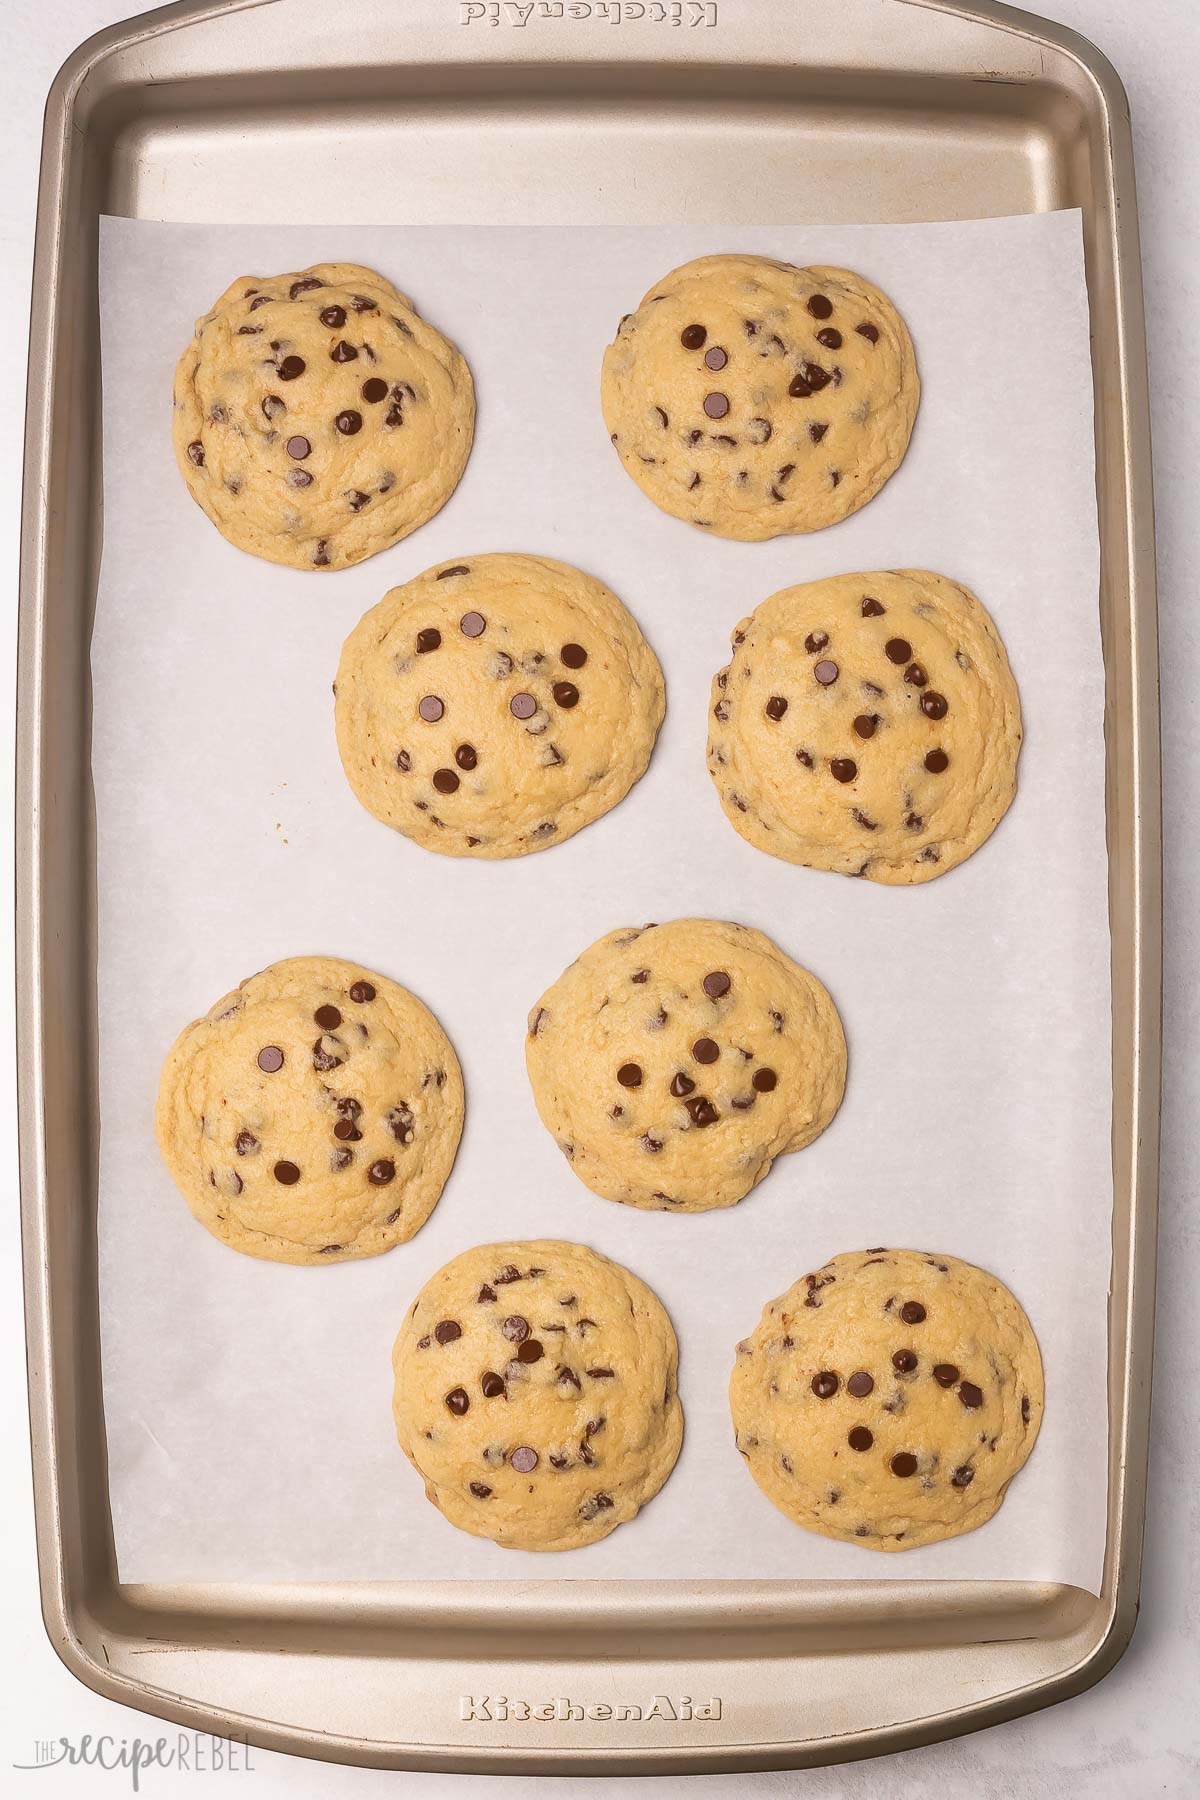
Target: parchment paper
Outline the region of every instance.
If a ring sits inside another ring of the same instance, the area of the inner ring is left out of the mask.
[[[1100,1585],[1106,1482],[1106,1297],[1110,1265],[1110,1002],[1092,395],[1079,213],[959,224],[817,228],[227,228],[104,220],[101,239],[105,541],[94,641],[101,1103],[100,1240],[105,1407],[121,1579],[1008,1577]],[[966,582],[996,618],[1020,684],[1026,731],[1016,805],[988,845],[956,873],[908,891],[791,867],[744,844],[724,820],[704,763],[708,688],[738,617],[780,586],[837,572],[924,565]],[[352,799],[335,752],[330,687],[343,637],[380,594],[437,561],[506,548],[558,556],[600,576],[630,605],[665,666],[669,713],[648,776],[615,811],[562,846],[514,862],[474,863],[430,855],[375,821]],[[726,1392],[735,1344],[788,1282],[840,1250],[878,1243],[930,1248],[972,1259],[1008,1281],[1032,1317],[1046,1361],[1046,1415],[1038,1448],[992,1524],[949,1543],[888,1558],[797,1529],[758,1492],[733,1447]],[[151,1124],[160,1064],[178,1029],[246,975],[279,957],[316,952],[352,957],[409,985],[435,1009],[463,1060],[469,1098],[463,1148],[438,1208],[417,1238],[383,1257],[319,1270],[275,1266],[231,1253],[195,1223],[159,1161]],[[626,1263],[657,1290],[678,1328],[687,1439],[674,1476],[640,1517],[599,1544],[558,1558],[510,1551],[455,1531],[430,1504],[393,1438],[389,1351],[407,1303],[436,1267],[473,1243],[541,1234],[579,1239]],[[522,1063],[526,1009],[578,951],[612,926],[700,913],[760,926],[830,986],[851,1044],[847,1098],[833,1127],[732,1209],[687,1218],[621,1209],[582,1187],[537,1119]],[[169,437],[172,369],[196,318],[232,278],[338,258],[379,267],[464,349],[478,382],[479,428],[467,474],[442,514],[407,541],[351,571],[319,577],[274,567],[231,548],[191,501],[174,466]],[[924,394],[910,455],[880,496],[850,521],[811,536],[749,546],[713,539],[659,513],[622,473],[597,405],[600,356],[618,321],[660,275],[691,256],[731,248],[859,268],[894,297],[915,338]]]

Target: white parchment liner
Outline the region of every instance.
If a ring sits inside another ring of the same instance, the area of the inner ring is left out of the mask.
[[[1079,213],[956,224],[817,228],[225,228],[104,220],[101,237],[105,542],[94,638],[94,770],[98,824],[102,1328],[112,1504],[122,1580],[572,1577],[1008,1577],[1100,1585],[1106,1482],[1106,1300],[1110,1263],[1110,1000],[1092,393]],[[1020,683],[1026,731],[1017,803],[988,846],[956,873],[909,891],[793,868],[751,849],[726,824],[704,765],[708,687],[737,619],[778,587],[838,571],[928,565],[968,584],[993,612]],[[330,686],[343,636],[384,591],[437,561],[511,548],[570,560],[608,582],[637,616],[666,670],[669,714],[647,777],[614,812],[564,845],[514,862],[474,863],[430,855],[373,821],[350,796],[334,746]],[[950,1543],[887,1558],[801,1532],[757,1491],[734,1449],[725,1392],[735,1344],[788,1282],[835,1252],[876,1243],[934,1248],[978,1262],[1009,1282],[1035,1322],[1046,1363],[1046,1416],[1038,1448],[992,1524]],[[378,1259],[315,1270],[273,1266],[229,1252],[196,1225],[159,1161],[151,1123],[160,1063],[178,1029],[246,975],[279,957],[315,952],[349,957],[408,984],[435,1009],[461,1055],[469,1094],[464,1144],[442,1201],[416,1240]],[[430,1505],[393,1439],[388,1351],[406,1305],[432,1271],[472,1243],[540,1235],[579,1239],[628,1264],[662,1296],[680,1335],[686,1440],[675,1474],[643,1515],[596,1546],[556,1558],[506,1551],[453,1530]],[[851,1045],[847,1099],[833,1127],[735,1208],[691,1218],[628,1211],[593,1196],[575,1178],[537,1119],[522,1064],[525,1011],[578,950],[611,927],[698,912],[760,926],[829,985]],[[442,514],[404,543],[351,571],[321,576],[272,567],[228,546],[187,496],[169,447],[171,372],[195,320],[232,278],[342,259],[377,266],[462,346],[478,382],[478,436],[463,483]],[[916,343],[924,399],[906,464],[864,512],[815,536],[754,545],[721,542],[660,514],[621,472],[597,405],[600,356],[619,319],[668,268],[726,248],[861,269],[898,303]]]

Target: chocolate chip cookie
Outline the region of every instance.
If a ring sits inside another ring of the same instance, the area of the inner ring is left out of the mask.
[[[666,276],[620,324],[603,360],[602,407],[612,442],[627,472],[662,510],[725,538],[759,540],[820,529],[853,513],[873,497],[905,457],[921,391],[913,348],[905,323],[884,293],[856,273],[831,267],[801,268],[755,255],[716,255],[689,262]]]
[[[988,839],[1014,799],[1022,720],[1017,689],[1002,642],[987,611],[969,590],[929,570],[843,575],[782,590],[765,601],[733,633],[733,656],[712,687],[708,765],[729,820],[746,840],[783,860],[893,884],[925,882],[959,865]]]
[[[173,435],[177,461],[192,496],[231,543],[260,557],[298,569],[343,569],[395,544],[440,511],[463,474],[473,437],[475,407],[472,377],[459,350],[417,314],[412,302],[381,275],[357,265],[332,263],[269,278],[243,277],[233,282],[201,319],[175,371]]]
[[[376,1255],[413,1236],[435,1206],[454,1161],[463,1121],[463,1085],[456,1055],[433,1014],[405,988],[358,965],[324,957],[299,957],[277,963],[246,981],[180,1034],[163,1068],[156,1115],[158,1142],[168,1168],[196,1217],[222,1242],[249,1255],[279,1262],[317,1264]]]
[[[469,556],[437,565],[388,595],[362,618],[343,648],[336,684],[336,724],[339,752],[351,787],[368,812],[425,847],[454,857],[513,858],[560,843],[616,805],[646,769],[665,708],[661,667],[628,610],[603,584],[560,561],[509,553]]]
[[[654,1293],[626,1269],[584,1246],[558,1240],[491,1244],[466,1251],[436,1273],[421,1291],[396,1341],[394,1411],[400,1446],[425,1480],[426,1494],[453,1525],[504,1546],[547,1551],[572,1549],[599,1540],[635,1515],[663,1486],[679,1454],[683,1422],[677,1387],[677,1346],[670,1320]]]
[[[782,1512],[807,1530],[872,1549],[894,1551],[930,1544],[974,1529],[992,1517],[1034,1447],[1043,1414],[1043,1369],[1033,1328],[1017,1300],[997,1278],[951,1256],[908,1250],[875,1249],[838,1255],[768,1305],[751,1337],[739,1344],[730,1389],[736,1443],[759,1487]]]
[[[585,951],[544,994],[529,1016],[525,1058],[538,1112],[579,1178],[601,1197],[641,1208],[693,1212],[734,1205],[767,1174],[775,1157],[807,1146],[825,1129],[838,1109],[845,1084],[846,1047],[839,1015],[823,985],[760,932],[738,925],[703,918],[612,931]]]

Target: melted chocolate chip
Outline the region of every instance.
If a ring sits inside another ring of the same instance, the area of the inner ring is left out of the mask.
[[[383,1158],[372,1163],[368,1170],[368,1178],[372,1185],[386,1185],[391,1182],[395,1175],[395,1164],[391,1159]]]
[[[855,1426],[849,1431],[847,1440],[851,1448],[860,1452],[865,1452],[872,1447],[874,1440],[872,1432],[864,1426]]]
[[[752,1086],[757,1093],[765,1093],[773,1091],[777,1084],[777,1075],[774,1069],[767,1067],[763,1067],[755,1071],[752,1080]]]
[[[516,1472],[524,1474],[530,1473],[536,1468],[539,1459],[537,1452],[530,1446],[520,1446],[513,1450],[509,1459],[512,1467]]]
[[[856,1371],[847,1380],[847,1390],[849,1394],[857,1398],[867,1397],[873,1390],[875,1385],[872,1377],[867,1371]]]
[[[839,1378],[835,1372],[826,1370],[819,1372],[813,1376],[810,1384],[813,1394],[820,1399],[828,1399],[836,1394],[840,1385]]]
[[[553,684],[552,693],[555,701],[562,709],[571,709],[577,704],[580,697],[578,688],[566,681]]]
[[[462,1329],[457,1321],[450,1319],[441,1320],[436,1326],[433,1335],[437,1342],[443,1346],[459,1339],[462,1334]]]
[[[969,1465],[961,1465],[953,1471],[951,1478],[951,1484],[958,1489],[966,1488],[974,1478],[974,1471]]]
[[[853,728],[857,735],[864,739],[870,739],[877,729],[878,719],[873,715],[862,714],[855,717],[853,724]]]
[[[916,1369],[918,1362],[916,1353],[908,1349],[902,1349],[895,1352],[892,1357],[892,1363],[895,1370],[899,1373],[909,1373]]]
[[[351,1000],[359,1004],[368,1003],[376,999],[376,989],[369,981],[359,980],[352,984],[349,992]]]
[[[930,773],[939,774],[945,771],[949,764],[949,758],[945,751],[938,748],[928,752],[924,759],[924,766]]]
[[[834,778],[841,783],[848,783],[853,781],[858,774],[857,765],[851,758],[836,758],[830,762],[830,771]]]
[[[362,415],[353,409],[347,409],[337,414],[334,421],[335,427],[340,434],[348,436],[353,435],[360,431],[362,426]]]
[[[868,596],[863,598],[860,614],[864,617],[873,617],[882,616],[885,610],[881,603],[875,598]]]
[[[705,994],[711,999],[718,999],[729,993],[731,986],[731,979],[726,971],[712,971],[705,976],[702,984]]]
[[[334,1031],[342,1022],[342,1015],[338,1008],[330,1004],[324,1004],[317,1008],[313,1016],[316,1023],[325,1031]]]
[[[187,454],[193,465],[199,467],[204,466],[205,460],[205,453],[202,443],[198,440],[194,440],[187,445]]]
[[[273,1173],[276,1180],[283,1185],[294,1185],[299,1181],[301,1172],[297,1165],[287,1160],[280,1160],[275,1163]]]
[[[926,686],[928,678],[926,672],[919,663],[914,662],[906,669],[904,678],[907,684],[921,688]]]
[[[771,696],[765,704],[764,710],[767,717],[776,722],[782,719],[788,710],[788,700],[782,696]]]
[[[457,791],[460,785],[460,778],[452,769],[440,768],[433,773],[432,783],[436,790],[444,795],[450,795]]]
[[[587,663],[587,651],[580,645],[572,642],[563,645],[560,650],[560,657],[565,666],[572,669],[579,669]]]
[[[259,1067],[263,1072],[270,1073],[278,1072],[284,1064],[284,1053],[278,1046],[266,1046],[259,1051],[256,1059]]]
[[[827,687],[837,681],[839,674],[839,665],[831,659],[823,659],[814,665],[813,674],[818,683]]]
[[[684,1098],[694,1092],[695,1082],[685,1073],[681,1071],[675,1074],[670,1083],[669,1091],[672,1096],[678,1098]]]
[[[280,379],[288,381],[294,380],[304,373],[306,365],[303,359],[297,355],[288,355],[278,365],[277,372]]]
[[[387,396],[387,383],[379,377],[371,377],[363,383],[360,390],[363,400],[371,404],[381,403]]]
[[[972,1383],[964,1381],[959,1385],[958,1394],[962,1405],[969,1409],[977,1409],[983,1405],[984,1396],[980,1388]]]
[[[907,1301],[901,1306],[899,1316],[906,1324],[917,1324],[923,1322],[927,1316],[925,1307],[917,1301]]]
[[[703,1036],[695,1041],[692,1046],[692,1055],[697,1062],[703,1065],[710,1065],[718,1060],[720,1053],[718,1044],[711,1038]]]
[[[238,1132],[235,1142],[235,1147],[237,1154],[242,1156],[255,1153],[260,1147],[260,1140],[250,1131],[244,1129]]]
[[[718,1122],[720,1116],[717,1109],[707,1097],[695,1095],[685,1101],[685,1105],[693,1124],[702,1129]]]
[[[680,341],[683,347],[690,350],[700,349],[704,345],[707,335],[706,328],[701,324],[692,324],[685,327],[680,334]]]
[[[496,1398],[506,1394],[506,1385],[502,1377],[493,1371],[486,1371],[481,1378],[481,1390],[485,1398]]]
[[[530,1338],[520,1344],[517,1351],[517,1357],[519,1362],[526,1365],[533,1364],[542,1359],[544,1352],[543,1345],[536,1339]]]
[[[637,1088],[642,1084],[643,1072],[639,1064],[631,1062],[620,1066],[617,1072],[618,1083],[627,1088]]]
[[[427,695],[422,698],[418,707],[419,716],[426,722],[433,723],[441,719],[445,711],[444,704],[440,698],[434,695]]]
[[[901,665],[907,663],[912,655],[912,647],[907,641],[901,638],[890,638],[885,645],[885,654],[894,665]]]
[[[917,1467],[917,1458],[909,1452],[898,1452],[890,1459],[890,1467],[893,1474],[902,1478],[907,1478],[915,1474]]]
[[[532,695],[522,692],[513,696],[509,703],[509,710],[514,717],[520,720],[527,720],[533,717],[537,710],[537,701]]]
[[[501,1331],[505,1338],[511,1343],[520,1345],[529,1335],[530,1327],[527,1319],[520,1315],[510,1315],[501,1322]]]
[[[871,323],[866,322],[858,324],[855,328],[856,332],[873,344],[877,343],[879,336],[878,329]]]
[[[824,294],[814,293],[807,302],[808,311],[814,318],[825,319],[830,317],[833,309],[831,301]]]

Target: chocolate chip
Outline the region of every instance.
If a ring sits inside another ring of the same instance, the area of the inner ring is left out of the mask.
[[[520,720],[527,720],[533,717],[537,710],[537,702],[533,695],[522,692],[513,696],[509,703],[509,709],[513,716]]]
[[[939,774],[945,771],[949,763],[949,759],[947,753],[940,749],[933,749],[927,753],[924,759],[924,767],[931,773]]]
[[[314,566],[323,567],[330,566],[327,551],[327,539],[320,539],[315,548],[313,558]]]
[[[857,1371],[848,1378],[847,1385],[848,1393],[857,1398],[867,1397],[873,1390],[875,1381],[867,1371]]]
[[[961,1489],[966,1488],[974,1478],[974,1469],[967,1465],[961,1465],[954,1470],[951,1479],[951,1484],[955,1487]]]
[[[330,1004],[323,1004],[313,1013],[314,1021],[325,1031],[335,1030],[342,1022],[342,1015],[338,1008]]]
[[[434,695],[427,695],[420,700],[418,708],[419,715],[425,722],[434,723],[441,719],[445,710],[442,700]]]
[[[303,359],[297,355],[288,355],[278,365],[277,372],[280,379],[288,381],[296,379],[305,371],[306,365]]]
[[[707,1097],[697,1095],[686,1100],[685,1105],[693,1124],[702,1129],[719,1121],[719,1112]]]
[[[476,611],[469,611],[460,618],[459,625],[461,633],[469,639],[474,639],[480,637],[486,629],[486,620],[482,614]],[[451,570],[447,574],[453,574],[457,571]],[[438,579],[444,578],[440,575]]]
[[[372,1163],[368,1170],[368,1178],[372,1185],[386,1185],[391,1182],[395,1174],[395,1164],[391,1159],[383,1158]]]
[[[704,360],[705,365],[710,371],[718,372],[725,367],[728,361],[728,357],[724,349],[719,346],[713,346],[705,353]]]
[[[516,1472],[524,1474],[530,1473],[536,1468],[539,1459],[537,1453],[531,1446],[521,1446],[514,1449],[509,1459],[512,1467]]]
[[[304,276],[293,282],[289,288],[289,298],[294,301],[304,292],[320,288],[325,285],[320,279],[312,276]]]
[[[821,330],[816,334],[818,342],[828,349],[835,349],[841,347],[843,341],[841,333],[835,328],[830,327]]]
[[[758,1093],[767,1093],[773,1091],[777,1084],[777,1075],[774,1069],[767,1067],[763,1067],[755,1071],[752,1080],[752,1086]]]
[[[450,769],[440,768],[433,773],[432,782],[436,790],[442,794],[449,795],[457,791],[460,785],[459,777]]]
[[[824,294],[815,293],[808,299],[807,306],[808,310],[813,317],[820,319],[825,319],[831,316],[833,310],[831,301]]]
[[[333,1051],[325,1048],[324,1038],[319,1038],[313,1045],[312,1059],[314,1068],[319,1072],[324,1073],[342,1065],[343,1059]],[[333,1042],[338,1043],[335,1038]]]
[[[542,1359],[544,1352],[543,1346],[538,1340],[530,1338],[520,1344],[516,1356],[521,1364],[532,1364]]]
[[[344,364],[357,359],[358,351],[356,347],[341,339],[330,352],[331,360],[338,364]]]
[[[187,454],[193,465],[199,467],[204,466],[205,460],[205,453],[202,443],[198,440],[194,440],[187,445]]]
[[[857,715],[853,722],[853,727],[857,735],[864,739],[870,739],[875,733],[878,721],[874,715]]]
[[[874,1441],[872,1432],[864,1426],[855,1426],[849,1431],[847,1440],[851,1448],[860,1452],[865,1452],[871,1448]]]
[[[295,489],[303,489],[313,484],[313,477],[310,473],[302,469],[294,469],[289,472],[286,479],[289,486]]]
[[[827,646],[829,642],[828,634],[823,631],[816,631],[806,635],[804,647],[809,654],[817,654]]]
[[[766,716],[773,721],[780,721],[787,712],[789,703],[785,697],[779,696],[771,696],[766,703],[764,709]]]
[[[831,761],[830,767],[831,773],[835,779],[841,783],[848,783],[853,781],[858,774],[857,765],[851,758],[836,758]]]
[[[811,422],[808,427],[808,431],[811,441],[815,444],[819,444],[827,433],[828,423]]]
[[[950,1388],[959,1378],[960,1370],[954,1364],[936,1364],[932,1370],[935,1381],[944,1388]]]
[[[474,747],[467,742],[458,746],[455,751],[455,760],[459,768],[467,771],[472,770],[476,767],[478,758]],[[454,788],[447,788],[442,791],[453,792]],[[436,775],[433,782],[438,785]],[[454,786],[457,787],[458,783],[456,778]]]
[[[643,1078],[643,1071],[638,1064],[632,1062],[622,1065],[617,1072],[617,1078],[620,1084],[627,1088],[636,1088],[641,1085]]]
[[[920,704],[922,712],[931,719],[939,720],[946,716],[948,709],[948,703],[944,696],[935,690],[928,690],[921,695]]]
[[[965,1408],[976,1409],[982,1406],[984,1397],[980,1387],[964,1380],[960,1385],[958,1391],[960,1401]]]
[[[729,992],[731,987],[731,979],[726,971],[712,971],[705,976],[702,985],[707,996],[712,999],[719,999]]]
[[[332,329],[339,329],[346,324],[346,311],[339,305],[334,304],[322,309],[318,315],[321,323]]]
[[[493,1371],[486,1371],[481,1378],[481,1390],[485,1398],[496,1398],[506,1393],[506,1385],[502,1377]]]
[[[572,669],[579,669],[587,663],[587,652],[581,645],[572,642],[563,645],[560,650],[560,657],[565,666]]]
[[[811,397],[813,389],[800,374],[796,374],[790,382],[788,392],[791,397]]]
[[[719,392],[711,392],[705,395],[703,402],[703,409],[706,415],[713,419],[720,419],[726,416],[731,408],[727,396]]]
[[[433,1335],[439,1344],[445,1345],[457,1340],[462,1336],[462,1330],[460,1325],[456,1320],[446,1319],[439,1322],[435,1328]]]
[[[463,1388],[458,1387],[449,1391],[444,1398],[444,1403],[454,1416],[461,1417],[465,1415],[469,1409],[470,1403],[469,1396]]]
[[[692,1046],[692,1054],[695,1060],[705,1066],[714,1063],[719,1059],[720,1052],[718,1044],[711,1038],[703,1036],[695,1041]]]
[[[435,651],[442,645],[441,632],[435,628],[424,628],[418,632],[416,640],[416,648],[418,653],[425,654]]]
[[[359,314],[378,311],[376,302],[361,295],[353,295],[351,299],[351,305],[354,311]]]
[[[837,663],[830,659],[823,659],[814,665],[813,673],[818,683],[824,686],[832,685],[839,677],[839,668]]]
[[[349,991],[350,997],[354,1002],[361,1004],[373,1001],[376,996],[376,990],[371,983],[363,980],[359,980],[353,983]]]
[[[362,1134],[350,1118],[340,1118],[334,1125],[334,1135],[338,1140],[352,1142],[361,1140]]]
[[[527,1319],[519,1315],[510,1315],[501,1322],[501,1331],[505,1338],[511,1343],[520,1345],[529,1335],[530,1327]]]
[[[403,772],[408,772],[411,768],[411,757],[407,750],[401,749],[397,754],[395,759],[396,767]]]
[[[680,334],[680,341],[684,348],[694,350],[701,348],[705,343],[707,335],[706,328],[701,324],[692,324],[685,327]]]
[[[917,1470],[917,1458],[909,1452],[899,1452],[891,1457],[890,1466],[893,1474],[902,1478],[911,1477]]]
[[[469,1482],[469,1490],[474,1497],[481,1499],[486,1499],[491,1496],[493,1491],[491,1487],[486,1484],[476,1481]]]
[[[243,1156],[256,1152],[260,1147],[260,1140],[250,1131],[244,1129],[238,1132],[235,1142],[235,1148],[238,1154]]]
[[[840,1385],[839,1378],[835,1372],[827,1371],[821,1371],[814,1375],[811,1381],[811,1389],[814,1395],[821,1399],[828,1399],[836,1394]]]
[[[871,617],[882,616],[885,610],[881,603],[875,598],[867,596],[863,598],[860,614],[864,617]]]
[[[348,409],[336,415],[334,422],[339,433],[349,436],[357,433],[362,428],[362,419],[361,414],[354,410]]]
[[[571,709],[579,702],[579,690],[570,682],[558,682],[553,685],[552,692],[555,701],[562,709]]]
[[[256,1060],[260,1069],[267,1073],[275,1073],[281,1069],[285,1061],[283,1052],[278,1046],[266,1046],[259,1051]]]
[[[681,1071],[676,1073],[671,1082],[669,1090],[672,1096],[678,1098],[683,1098],[692,1093],[695,1087],[694,1081],[685,1073]]]
[[[916,1369],[918,1362],[916,1353],[906,1348],[895,1352],[892,1357],[892,1363],[895,1370],[899,1373],[909,1373]]]
[[[921,1303],[914,1301],[907,1301],[901,1306],[899,1316],[906,1324],[917,1324],[923,1322],[927,1316],[925,1307]]]
[[[276,1180],[283,1185],[295,1185],[300,1179],[300,1170],[296,1164],[286,1160],[280,1160],[275,1163],[273,1173]]]
[[[809,392],[818,391],[828,384],[830,380],[830,375],[822,366],[810,361],[806,361],[800,365],[799,375],[807,385]]]
[[[907,684],[920,688],[926,686],[928,677],[922,666],[918,663],[914,662],[906,669],[904,678]]]
[[[912,647],[907,641],[901,638],[890,638],[885,645],[885,654],[894,665],[906,664],[912,656]]]
[[[360,390],[363,400],[373,405],[383,401],[387,395],[387,383],[379,377],[371,377],[363,383]]]
[[[597,1379],[614,1379],[614,1371],[611,1367],[605,1366],[595,1366],[587,1368],[585,1372],[590,1378]]]
[[[878,340],[879,334],[878,330],[873,324],[864,322],[859,324],[855,328],[856,332],[865,338],[874,345]]]

